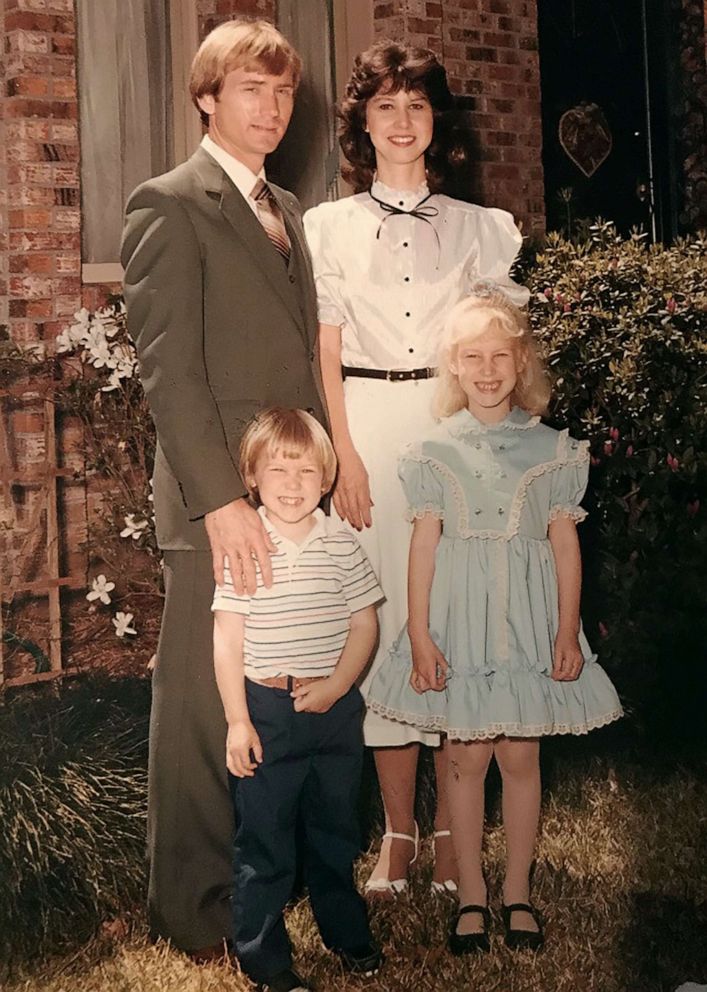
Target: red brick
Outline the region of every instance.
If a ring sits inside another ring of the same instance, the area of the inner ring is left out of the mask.
[[[51,40],[51,51],[61,55],[73,55],[76,49],[75,38],[73,35],[54,34]]]
[[[72,78],[55,78],[52,84],[52,95],[58,99],[72,99],[76,98],[76,81]]]
[[[57,121],[51,123],[51,141],[63,144],[78,143],[79,137],[77,124],[69,121]]]
[[[75,207],[57,207],[54,212],[54,225],[57,230],[62,231],[79,231],[81,221],[80,210]]]
[[[62,296],[56,296],[54,299],[56,316],[72,315],[79,309],[81,304],[80,292],[78,289],[75,294]]]
[[[23,52],[39,54],[50,52],[50,45],[48,36],[34,32],[17,31],[6,35],[6,49],[10,52]]]
[[[12,296],[30,299],[50,298],[52,295],[52,281],[47,278],[35,275],[27,276],[16,276],[10,277],[9,289]]]
[[[31,32],[60,33],[73,33],[75,29],[74,18],[63,14],[44,13],[36,10],[15,10],[6,12],[5,19],[5,31],[10,32],[18,30]]]
[[[10,251],[17,252],[37,251],[76,252],[80,250],[80,236],[76,234],[63,234],[53,231],[33,231],[11,230],[9,244]]]
[[[77,104],[68,102],[35,100],[20,98],[15,98],[8,102],[5,108],[5,117],[16,118],[38,117],[43,118],[77,118]]]
[[[47,318],[54,315],[54,306],[52,300],[41,300],[31,301],[27,301],[27,310],[26,315],[30,318]]]
[[[11,228],[19,229],[22,228],[30,230],[42,231],[49,227],[51,222],[51,211],[39,210],[23,209],[25,210],[11,210],[9,213],[9,223]]]
[[[53,182],[59,186],[79,186],[79,169],[78,165],[68,164],[70,165],[57,165],[53,167]]]
[[[46,78],[27,76],[25,75],[20,77],[8,78],[6,89],[8,97],[22,96],[35,97],[43,97],[48,95],[49,91],[49,84]]]
[[[47,187],[40,187],[25,185],[10,187],[8,191],[8,202],[11,207],[35,207],[48,206],[55,202],[54,190]]]
[[[24,163],[22,164],[12,164],[8,166],[7,173],[7,179],[9,184],[49,185],[53,183],[52,167],[46,164],[33,164]]]

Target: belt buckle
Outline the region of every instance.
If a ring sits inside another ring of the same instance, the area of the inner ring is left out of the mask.
[[[402,368],[388,370],[386,374],[386,379],[391,382],[405,381],[403,376],[411,370],[402,369]],[[414,375],[409,377],[414,378]]]

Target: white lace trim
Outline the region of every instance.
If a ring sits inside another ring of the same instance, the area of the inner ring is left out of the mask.
[[[526,422],[520,423],[507,419],[495,424],[485,424],[477,420],[470,414],[470,419],[465,418],[458,423],[446,423],[447,430],[450,435],[457,437],[467,434],[485,434],[495,430],[525,430],[535,427],[542,419],[538,416],[531,416]]]
[[[426,516],[432,516],[439,520],[444,520],[445,514],[443,509],[431,503],[428,503],[414,508],[410,507],[406,512],[405,517],[408,522],[412,522],[417,519],[420,519]]]
[[[480,729],[447,727],[446,717],[442,715],[426,716],[395,710],[371,700],[366,703],[374,712],[394,721],[412,725],[421,730],[432,731],[445,734],[449,739],[467,741],[492,739],[499,736],[532,737],[555,735],[583,735],[607,725],[624,716],[623,709],[619,707],[599,717],[579,723],[552,723],[529,725],[517,723],[491,723]]]
[[[568,517],[576,523],[582,522],[588,516],[587,511],[580,507],[569,507],[561,505],[556,505],[551,508],[549,516],[550,523],[560,517]]]
[[[409,448],[405,456],[410,460],[433,465],[439,474],[445,478],[452,491],[459,521],[458,536],[465,538],[476,538],[505,541],[509,541],[518,534],[520,527],[520,519],[525,503],[527,491],[533,480],[547,473],[569,466],[580,466],[589,461],[589,441],[572,441],[568,453],[568,431],[564,430],[559,434],[555,459],[535,466],[527,470],[521,478],[512,500],[506,530],[476,530],[471,527],[469,521],[469,508],[460,483],[452,471],[444,462],[423,453],[421,447]]]

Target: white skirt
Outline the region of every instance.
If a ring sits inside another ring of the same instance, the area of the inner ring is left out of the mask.
[[[397,473],[399,456],[407,445],[426,435],[434,424],[430,409],[435,380],[400,382],[351,377],[344,381],[345,400],[349,429],[353,442],[368,472],[373,507],[371,511],[373,526],[356,533],[377,575],[386,598],[378,609],[379,629],[379,646],[361,685],[364,698],[373,675],[386,661],[391,647],[407,620],[407,572],[411,525],[406,518],[407,506],[402,486]],[[368,709],[364,721],[364,741],[372,747],[399,746],[416,741],[432,745],[439,745],[439,735],[388,719]]]

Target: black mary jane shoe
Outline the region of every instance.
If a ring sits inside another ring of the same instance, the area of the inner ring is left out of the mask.
[[[489,932],[491,924],[491,916],[488,907],[475,904],[468,904],[460,908],[455,916],[449,937],[448,944],[451,953],[457,956],[475,953],[485,953],[490,951],[490,945]],[[469,913],[478,913],[482,918],[484,929],[478,933],[461,934],[457,932],[458,923],[462,916]]]
[[[544,946],[544,937],[540,915],[534,907],[527,903],[515,903],[508,905],[502,905],[502,917],[505,930],[505,945],[513,950],[529,950],[538,951]],[[511,918],[514,911],[523,911],[529,913],[533,918],[538,927],[538,932],[511,928]]]

